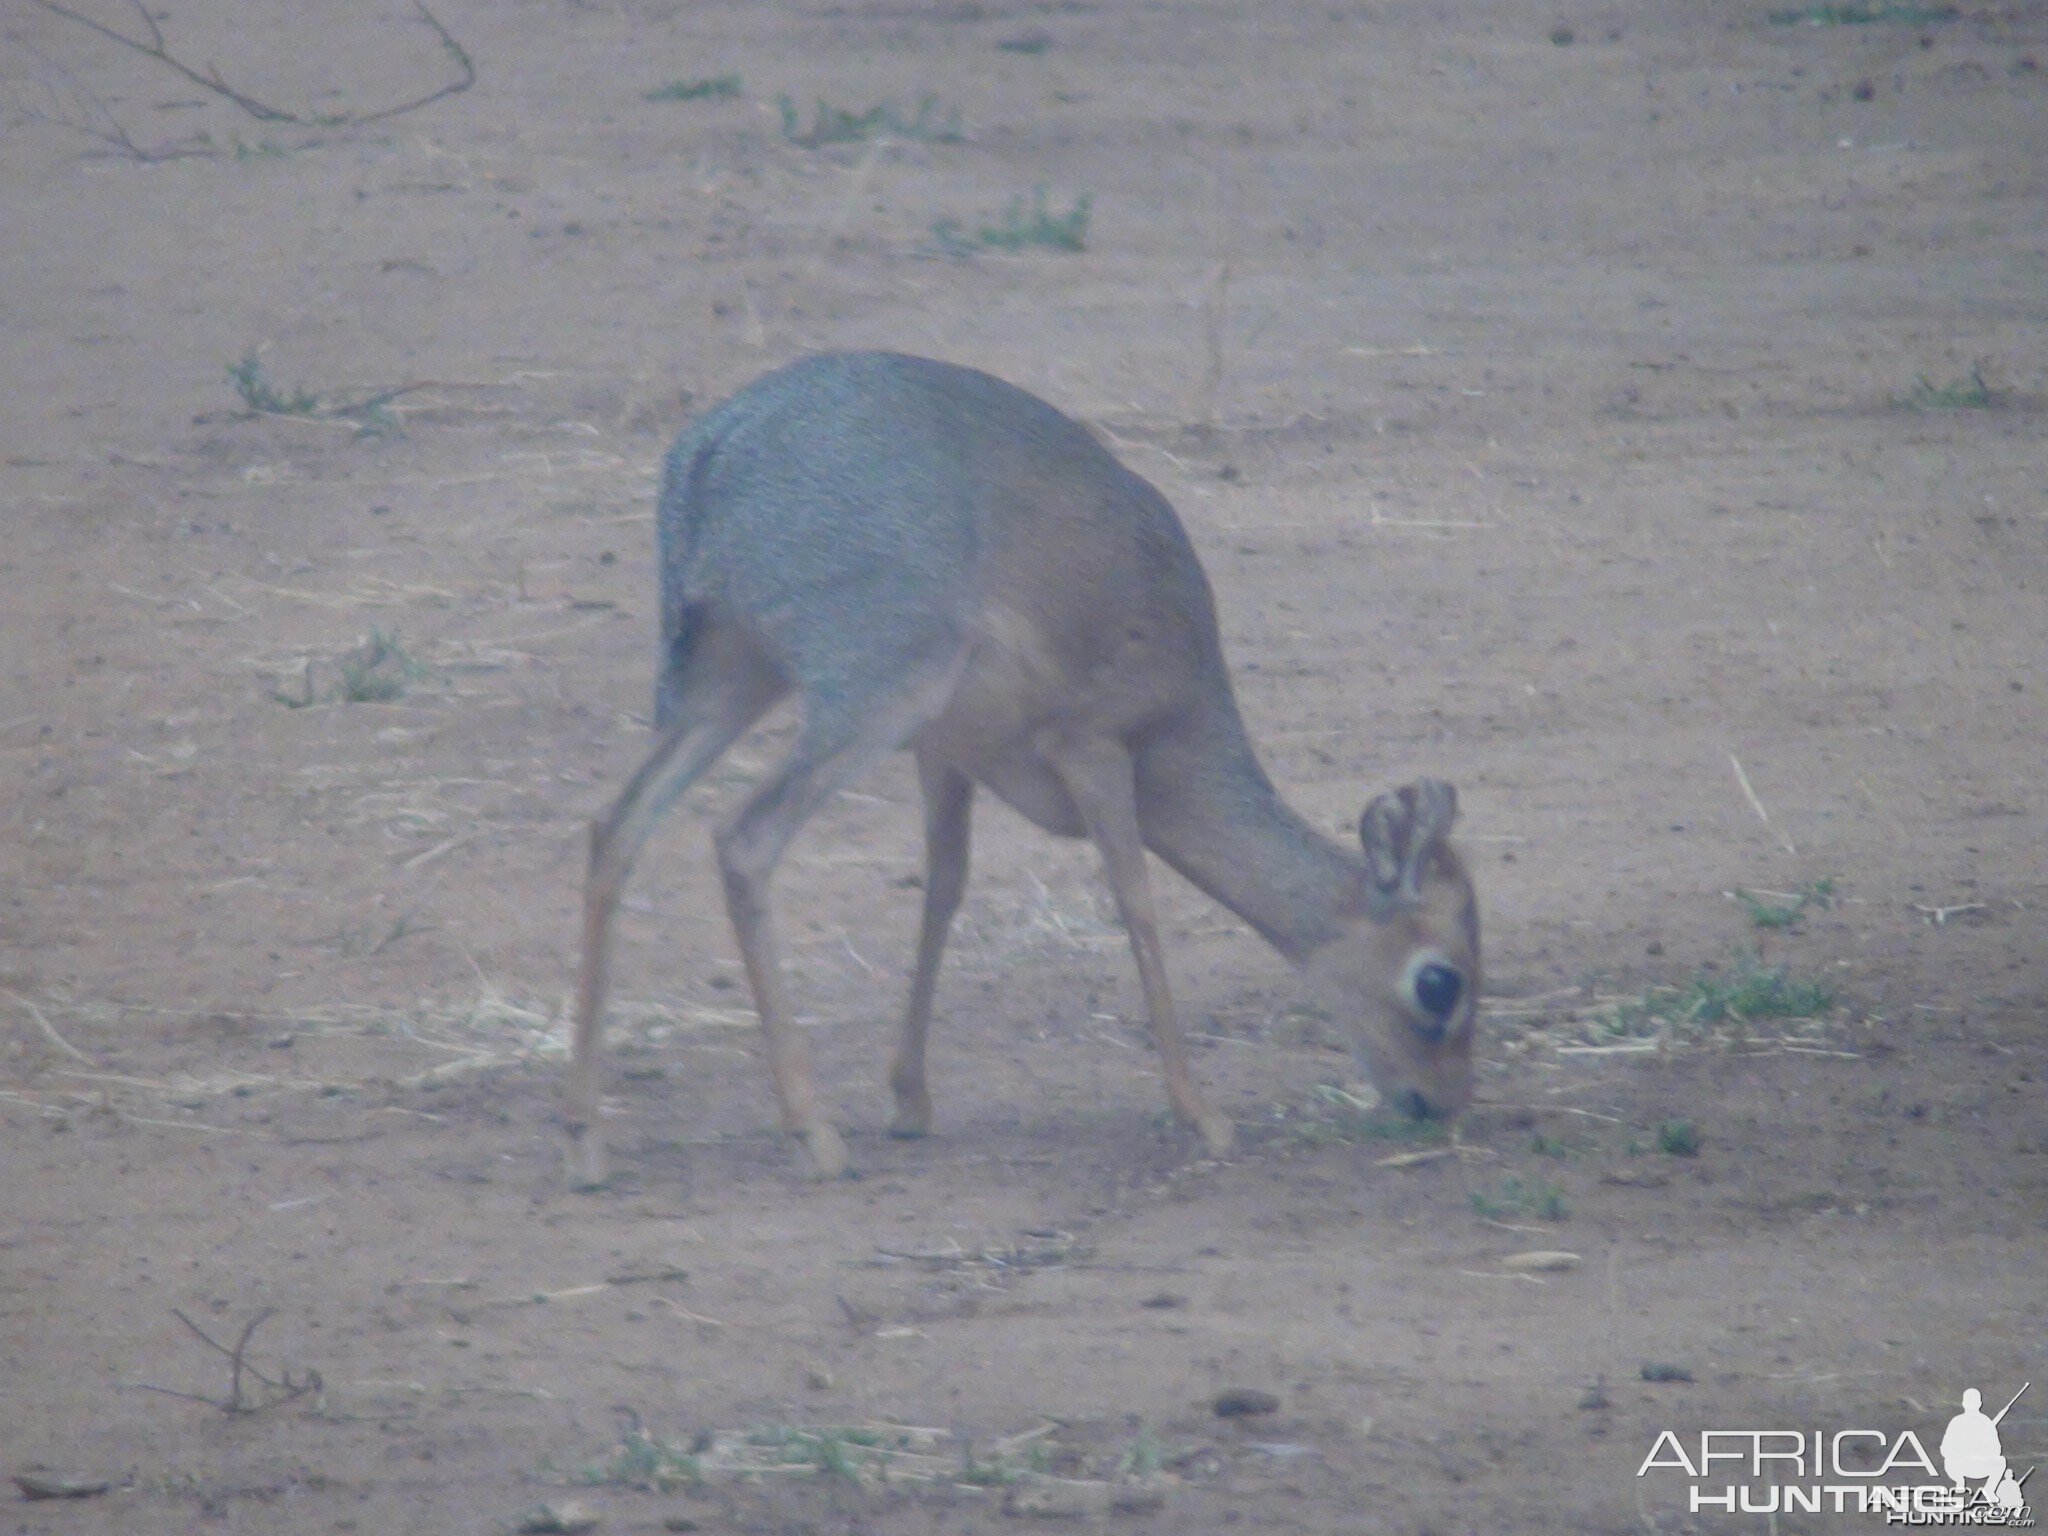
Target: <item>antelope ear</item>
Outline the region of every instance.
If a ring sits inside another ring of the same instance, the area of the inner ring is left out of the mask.
[[[1434,779],[1423,779],[1374,798],[1362,811],[1359,829],[1369,884],[1382,895],[1408,901],[1419,899],[1421,874],[1430,856],[1446,840],[1458,813],[1454,786]]]

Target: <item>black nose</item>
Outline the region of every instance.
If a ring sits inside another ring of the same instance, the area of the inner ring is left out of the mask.
[[[1427,1120],[1435,1117],[1436,1111],[1427,1098],[1418,1090],[1410,1088],[1393,1095],[1392,1102],[1397,1111],[1413,1120]]]

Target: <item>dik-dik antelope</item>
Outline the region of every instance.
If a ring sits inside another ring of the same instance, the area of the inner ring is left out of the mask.
[[[1356,847],[1330,841],[1281,800],[1257,760],[1232,695],[1211,590],[1182,524],[1163,496],[1052,405],[980,371],[907,356],[861,353],[812,356],[760,379],[692,424],[666,458],[658,506],[661,620],[655,748],[592,830],[568,1110],[574,1183],[593,1188],[608,1176],[600,1122],[599,1054],[612,918],[634,862],[659,818],[772,704],[795,693],[803,714],[795,746],[715,834],[717,856],[785,1127],[800,1139],[816,1176],[842,1175],[848,1151],[823,1111],[786,988],[768,883],[792,836],[829,797],[897,748],[914,752],[923,796],[926,856],[922,923],[900,1044],[891,1069],[895,1135],[919,1136],[932,1124],[924,1054],[941,954],[966,881],[971,797],[981,785],[1048,832],[1095,842],[1131,943],[1169,1102],[1215,1155],[1231,1149],[1234,1127],[1197,1090],[1168,984],[1144,854],[1148,848],[1324,984],[1364,1069],[1393,1105],[1414,1116],[1452,1117],[1469,1100],[1481,940],[1474,891],[1449,835],[1458,810],[1451,785],[1423,778],[1365,806]]]

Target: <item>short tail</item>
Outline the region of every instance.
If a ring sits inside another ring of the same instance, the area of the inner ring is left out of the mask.
[[[673,723],[681,702],[680,680],[685,673],[687,660],[702,630],[702,607],[696,604],[684,604],[673,610],[665,610],[660,658],[656,678],[654,701],[655,726],[658,733],[665,734]]]
[[[684,435],[664,461],[657,506],[657,529],[661,575],[661,645],[654,700],[657,731],[667,731],[679,703],[676,682],[702,628],[702,611],[688,593],[688,573],[698,538],[705,480],[715,445],[695,432]]]

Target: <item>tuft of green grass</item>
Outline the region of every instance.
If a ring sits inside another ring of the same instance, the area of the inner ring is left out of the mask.
[[[1532,1136],[1530,1149],[1534,1154],[1560,1160],[1565,1160],[1582,1155],[1591,1149],[1586,1142],[1553,1135],[1538,1131]]]
[[[1082,192],[1065,213],[1055,213],[1049,205],[1047,188],[1041,185],[1034,190],[1029,206],[1021,195],[1012,199],[999,223],[983,224],[970,235],[958,219],[946,218],[933,223],[932,233],[940,249],[948,254],[963,255],[982,249],[1014,252],[1033,247],[1076,254],[1085,250],[1094,194]]]
[[[1912,389],[1894,398],[1894,404],[1900,408],[1912,410],[1987,410],[1998,404],[1998,393],[1985,379],[1981,364],[1973,365],[1967,379],[1938,384],[1925,375],[1919,377]]]
[[[1794,1020],[1821,1018],[1835,1005],[1837,993],[1826,983],[1795,978],[1785,967],[1764,967],[1756,954],[1746,954],[1725,972],[1704,968],[1684,987],[1650,986],[1639,1000],[1624,1002],[1603,1017],[1601,1027],[1608,1037],[1642,1038],[1715,1024],[1769,1019]]]
[[[740,73],[728,74],[689,81],[675,80],[642,93],[643,99],[652,102],[692,102],[736,99],[743,94],[743,82]]]
[[[1285,1112],[1283,1135],[1309,1149],[1366,1142],[1389,1141],[1428,1146],[1444,1144],[1450,1132],[1441,1121],[1413,1119],[1368,1103],[1332,1084],[1319,1084],[1312,1091],[1316,1102],[1299,1112]]]
[[[312,415],[320,410],[320,397],[300,386],[286,394],[268,378],[259,354],[252,349],[237,362],[226,365],[226,375],[245,406],[252,412],[285,415]]]
[[[1727,977],[1702,975],[1693,982],[1687,1009],[1688,1017],[1707,1023],[1764,1019],[1812,1019],[1826,1013],[1837,999],[1834,990],[1825,983],[1794,979],[1784,967],[1765,968],[1753,957],[1747,957]]]
[[[806,129],[792,98],[785,94],[777,98],[784,140],[803,148],[816,149],[831,145],[863,142],[886,135],[928,143],[954,144],[964,141],[959,108],[941,111],[935,94],[922,97],[913,113],[906,117],[887,101],[857,112],[816,100],[812,124]]]
[[[1834,881],[1832,876],[1815,881],[1793,893],[1754,892],[1739,888],[1731,893],[1745,909],[1754,926],[1763,929],[1783,929],[1793,927],[1809,908],[1826,909],[1833,905]]]
[[[1955,19],[1959,14],[1957,7],[1947,4],[1931,5],[1893,2],[1873,6],[1857,3],[1852,0],[1836,0],[1836,3],[1823,3],[1772,11],[1767,18],[1772,25],[1828,26],[1891,23],[1914,25],[1935,24]]]
[[[1764,929],[1779,929],[1791,927],[1801,915],[1802,903],[1785,904],[1767,901],[1746,890],[1738,889],[1733,893],[1736,900],[1744,906],[1754,926]]]
[[[1697,1126],[1690,1121],[1666,1120],[1657,1125],[1656,1142],[1659,1151],[1669,1156],[1690,1158],[1698,1155],[1701,1139]]]
[[[1116,1470],[1119,1477],[1130,1478],[1147,1478],[1159,1472],[1168,1459],[1168,1452],[1147,1427],[1141,1425],[1130,1444],[1119,1457]]]
[[[1469,1197],[1477,1215],[1496,1220],[1519,1215],[1561,1223],[1569,1218],[1570,1208],[1561,1185],[1545,1180],[1524,1180],[1517,1176],[1509,1176],[1501,1181],[1495,1192],[1473,1190]]]
[[[404,696],[412,683],[435,676],[435,670],[406,651],[397,636],[373,626],[366,637],[332,661],[337,677],[326,693],[325,702],[345,703],[391,702]],[[295,689],[272,688],[269,697],[289,709],[307,709],[323,701],[315,683],[315,661],[307,658]]]
[[[747,1444],[772,1451],[777,1465],[811,1467],[829,1476],[858,1479],[864,1466],[876,1459],[867,1453],[884,1443],[878,1432],[856,1428],[828,1428],[808,1429],[791,1426],[772,1426],[748,1433]]]
[[[354,422],[359,437],[400,436],[399,422],[390,409],[390,402],[423,386],[415,383],[375,390],[352,397],[340,394],[327,396],[299,386],[286,393],[269,378],[257,350],[252,349],[239,360],[225,366],[227,378],[246,408],[252,413],[321,418]]]
[[[410,683],[426,675],[428,669],[404,650],[396,634],[388,634],[373,626],[366,638],[336,662],[340,674],[336,697],[344,703],[389,702],[402,697]]]
[[[570,1473],[570,1481],[587,1486],[612,1486],[642,1488],[664,1493],[702,1484],[703,1478],[698,1457],[654,1439],[636,1424],[629,1429],[610,1456]]]

